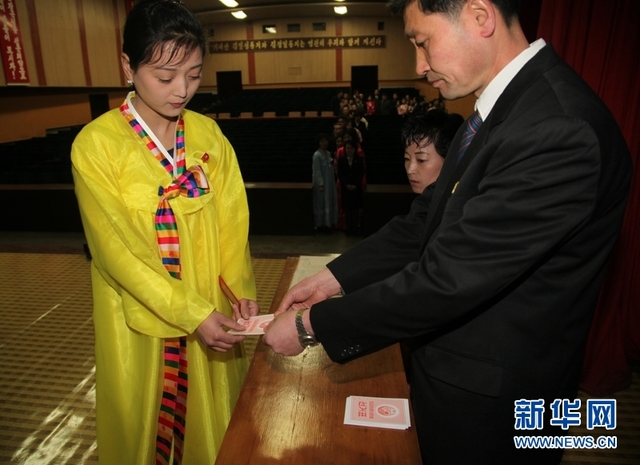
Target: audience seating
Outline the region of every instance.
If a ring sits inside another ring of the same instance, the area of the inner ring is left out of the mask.
[[[215,106],[205,107],[199,104],[194,107],[215,120],[231,143],[236,153],[244,181],[255,186],[247,190],[252,208],[252,233],[286,234],[311,234],[311,167],[312,155],[317,149],[316,138],[319,133],[331,134],[336,117],[327,107],[337,90],[333,88],[316,105],[295,95],[302,96],[299,89],[271,93],[280,95],[277,105],[274,100],[253,107]],[[50,131],[46,137],[0,144],[0,178],[5,198],[12,208],[11,213],[30,211],[19,223],[5,222],[0,230],[23,230],[74,231],[81,229],[72,183],[70,153],[73,140],[82,127],[81,126]],[[395,190],[408,186],[403,166],[404,149],[400,141],[400,128],[404,119],[397,115],[384,116],[368,116],[369,127],[364,145],[369,189],[364,195],[370,208],[365,207],[367,235],[388,220],[392,211],[394,215],[407,210],[407,206],[413,197],[410,193],[398,194],[401,190],[390,194],[380,189],[395,184]],[[309,209],[302,220],[273,231],[273,209],[305,212],[308,204]],[[255,183],[294,183],[302,185],[296,189],[268,188],[256,188]],[[300,116],[304,112],[304,117],[288,117],[290,111]],[[15,184],[31,185],[16,189],[10,186]]]
[[[72,142],[83,126],[75,126],[50,130],[45,137],[38,137],[22,141],[0,144],[0,163],[2,167],[0,171],[0,184],[59,184],[72,183],[70,152]]]
[[[321,133],[331,134],[335,117],[328,118],[317,117],[315,118],[266,118],[240,119],[234,118],[217,121],[220,127],[235,149],[245,182],[311,182],[311,158],[316,149],[316,136]],[[368,116],[369,125],[368,136],[364,144],[367,167],[367,179],[370,184],[407,184],[403,163],[404,149],[400,141],[400,128],[403,121],[402,117],[392,116]]]
[[[208,92],[198,92],[189,103],[188,108],[203,113],[214,113],[227,112],[236,117],[243,112],[252,112],[254,116],[262,116],[265,111],[274,111],[277,116],[288,116],[289,111],[331,111],[331,100],[338,90],[334,87],[319,88],[256,89],[244,90],[231,95],[221,96]]]
[[[309,89],[279,89],[242,91],[238,96],[222,101],[210,93],[198,93],[199,99],[190,108],[203,110],[206,103],[209,107],[203,113],[216,120],[236,151],[245,182],[311,182],[311,158],[316,149],[316,136],[320,133],[331,134],[335,117],[329,108],[338,88],[314,88]],[[73,139],[82,126],[53,130],[46,137],[10,143],[0,144],[0,162],[4,168],[0,172],[0,184],[43,184],[72,183],[70,164],[70,150]],[[382,116],[367,116],[369,123],[368,136],[363,145],[366,156],[368,183],[373,184],[407,184],[402,161],[403,148],[399,140],[400,129],[403,119],[398,115]],[[239,106],[224,106],[231,101],[244,102]],[[404,88],[399,91],[400,95],[410,92]],[[386,89],[389,94],[394,89]]]
[[[306,113],[309,111],[318,113],[322,116],[334,116],[334,110],[332,106],[332,101],[340,89],[335,87],[321,87],[317,88],[254,89],[248,89],[229,95],[221,96],[209,91],[202,91],[197,93],[188,104],[189,109],[202,113],[229,113],[233,117],[238,117],[241,113],[250,112],[256,117],[262,116],[266,112],[275,112],[277,116],[288,116],[289,111],[298,111]],[[394,92],[402,99],[407,95],[414,98],[420,92],[412,87],[385,87],[380,90],[391,98]]]
[[[316,136],[320,133],[331,134],[334,117],[296,118],[232,118],[227,114],[218,114],[215,119],[235,149],[245,182],[282,182],[305,183],[311,181],[311,158],[316,149]],[[81,127],[76,127],[50,134],[45,137],[10,143],[0,144],[0,161],[3,167],[0,173],[0,184],[72,184],[70,155],[71,145]],[[370,116],[368,135],[363,147],[366,157],[368,182],[374,184],[406,184],[402,160],[403,150],[399,140],[402,117],[392,116]]]

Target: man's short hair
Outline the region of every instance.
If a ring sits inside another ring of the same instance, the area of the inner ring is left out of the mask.
[[[453,19],[458,18],[460,12],[468,0],[388,0],[387,7],[391,13],[395,15],[404,13],[405,8],[414,1],[418,2],[419,9],[426,14],[433,13],[442,13]],[[511,26],[512,21],[518,18],[520,7],[520,0],[489,0],[496,6],[508,27]]]

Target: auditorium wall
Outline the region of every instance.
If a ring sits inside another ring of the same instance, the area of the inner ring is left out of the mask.
[[[390,17],[378,17],[335,18],[331,17],[309,18],[289,18],[259,22],[237,23],[205,24],[205,30],[214,34],[208,38],[210,44],[250,40],[266,42],[315,38],[364,37],[385,36],[385,48],[368,47],[362,43],[358,48],[330,49],[309,49],[308,44],[304,50],[248,51],[212,53],[205,64],[203,86],[216,85],[216,71],[241,71],[243,85],[286,84],[351,82],[351,66],[373,65],[378,67],[378,78],[380,82],[416,79],[413,45],[405,39],[402,18]],[[326,31],[313,31],[313,23],[324,23]],[[289,24],[298,24],[301,32],[286,32]],[[262,32],[265,25],[275,26],[276,34]],[[384,30],[377,30],[381,22]]]
[[[125,0],[13,0],[17,10],[24,56],[29,76],[29,86],[13,86],[8,83],[0,60],[0,143],[42,135],[47,129],[90,122],[89,94],[98,90],[109,93],[112,108],[120,102],[120,95],[127,91],[120,67],[121,32],[126,16]],[[209,41],[217,40],[276,39],[298,37],[385,36],[385,48],[366,48],[252,52],[211,54],[206,59],[201,89],[216,91],[216,71],[241,71],[244,88],[318,86],[350,87],[351,66],[374,65],[378,67],[379,85],[405,85],[416,80],[412,45],[404,38],[402,19],[390,17],[376,18],[355,17],[291,18],[268,22],[277,24],[278,34],[266,34],[262,32],[263,21],[205,24],[205,31],[215,31]],[[313,22],[325,22],[326,31],[312,31]],[[300,23],[300,32],[287,33],[287,24]],[[379,30],[379,23],[384,23],[383,30]]]

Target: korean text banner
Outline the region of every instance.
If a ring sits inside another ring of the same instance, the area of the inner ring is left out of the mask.
[[[385,48],[386,45],[385,36],[338,36],[334,37],[281,39],[233,40],[235,41],[213,41],[209,43],[209,53],[215,53],[263,52],[270,51],[287,51],[341,49],[370,48]]]
[[[0,0],[0,45],[6,80],[8,85],[26,85],[30,84],[19,23],[16,9],[15,0]]]

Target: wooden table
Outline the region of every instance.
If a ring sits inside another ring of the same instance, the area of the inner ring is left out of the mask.
[[[398,344],[342,365],[332,362],[320,346],[313,347],[294,357],[287,357],[274,353],[260,340],[216,461],[216,465],[279,465],[284,464],[307,465],[338,464],[415,465],[422,464],[414,425],[407,430],[396,430],[343,425],[346,398],[351,395],[409,398],[409,393],[403,367],[400,350]],[[286,265],[270,310],[274,311],[288,289],[297,264],[297,258],[289,258]]]

